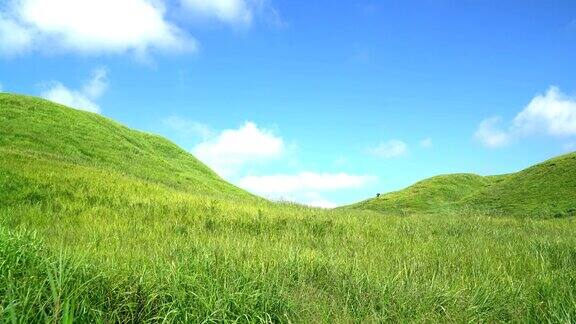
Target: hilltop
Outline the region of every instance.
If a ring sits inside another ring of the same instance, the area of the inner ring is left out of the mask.
[[[571,153],[551,159],[518,172],[504,175],[492,176],[481,176],[473,174],[457,174],[436,176],[419,182],[403,190],[389,193],[348,206],[343,208],[370,210],[391,214],[435,214],[459,211],[473,210],[496,215],[507,215],[531,217],[559,217],[576,215],[576,153]]]

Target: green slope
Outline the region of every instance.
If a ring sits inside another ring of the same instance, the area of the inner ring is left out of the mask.
[[[543,162],[516,173],[510,174],[502,177],[492,185],[484,188],[477,193],[467,197],[459,203],[463,206],[477,206],[495,213],[518,215],[549,216],[557,217],[576,216],[576,153],[570,153]]]
[[[497,176],[482,176],[471,174],[458,174],[437,176],[419,182],[403,190],[389,193],[351,205],[344,208],[371,210],[392,214],[407,214],[440,213],[454,211],[473,210],[493,214],[538,217],[558,217],[576,215],[576,153],[571,153],[547,161],[516,173]]]
[[[31,164],[55,163],[65,165],[79,165],[91,168],[101,169],[196,194],[235,197],[246,199],[254,199],[250,194],[226,182],[194,157],[162,137],[132,130],[102,116],[72,109],[37,98],[0,93],[0,154],[4,163],[16,160],[25,160]],[[17,168],[0,168],[1,172],[15,172]]]
[[[419,182],[403,190],[380,195],[380,197],[364,201],[348,207],[353,208],[375,210],[390,213],[407,214],[418,213],[424,211],[445,211],[452,205],[470,195],[493,183],[494,179],[472,174],[455,174],[453,175],[442,175],[433,177]]]

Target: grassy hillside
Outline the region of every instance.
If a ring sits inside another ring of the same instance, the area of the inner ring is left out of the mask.
[[[191,155],[162,137],[132,130],[100,115],[85,112],[67,108],[41,99],[7,94],[0,94],[0,149],[4,159],[8,160],[24,158],[31,163],[41,164],[51,160],[64,165],[78,165],[108,170],[112,172],[166,186],[175,189],[200,194],[235,196],[242,198],[250,198],[249,194],[220,179],[216,174]]]
[[[460,203],[464,206],[479,206],[498,213],[518,215],[524,212],[526,215],[559,217],[576,216],[576,152],[557,157],[531,167],[522,171],[505,176],[491,186],[487,186],[476,194],[467,197]]]
[[[574,218],[540,220],[489,216],[473,212],[437,216],[387,217],[370,211],[313,209],[291,204],[274,204],[252,196],[222,181],[194,158],[163,139],[130,130],[107,119],[32,98],[0,94],[0,322],[254,322],[544,322],[573,322],[576,318],[576,225]],[[446,198],[460,194],[446,189]],[[470,188],[484,180],[472,179]]]
[[[492,184],[493,179],[471,174],[456,174],[452,175],[442,175],[421,181],[403,190],[381,195],[381,196],[374,199],[369,199],[349,207],[355,208],[382,211],[389,213],[400,214],[410,214],[419,212],[436,211],[440,212],[449,209],[454,203],[459,201],[472,194],[477,192],[483,188]]]
[[[547,161],[516,173],[498,176],[490,176],[484,177],[472,174],[463,174],[443,175],[421,181],[403,190],[390,193],[352,205],[345,208],[372,210],[392,214],[404,214],[422,213],[435,214],[467,210],[473,210],[498,215],[505,215],[527,217],[560,217],[576,215],[576,153],[571,153]]]

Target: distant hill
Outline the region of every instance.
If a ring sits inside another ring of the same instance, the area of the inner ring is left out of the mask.
[[[90,169],[104,170],[124,177],[133,178],[185,192],[193,193],[197,195],[215,195],[229,198],[258,199],[254,196],[226,182],[192,155],[162,137],[133,130],[103,116],[73,109],[38,98],[1,93],[0,100],[0,175],[9,175],[0,178],[11,180],[7,184],[0,180],[0,188],[38,173],[38,166],[50,166],[56,172],[68,165],[84,166]],[[0,196],[7,194],[11,190],[0,190]]]
[[[343,208],[370,210],[391,214],[432,214],[453,211],[471,210],[487,213],[533,217],[559,217],[576,215],[576,153],[570,153],[541,163],[516,173],[497,176],[482,176],[471,174],[457,174],[436,176],[419,182],[403,190],[389,193],[348,206]]]

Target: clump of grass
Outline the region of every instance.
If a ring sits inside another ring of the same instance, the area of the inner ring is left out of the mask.
[[[266,289],[262,289],[263,283],[235,269],[230,269],[226,263],[205,256],[188,260],[180,265],[187,268],[178,270],[171,263],[167,266],[141,269],[113,268],[114,264],[109,264],[104,270],[85,259],[63,253],[57,254],[45,248],[38,238],[28,233],[0,228],[0,282],[4,283],[0,289],[0,320],[8,322],[82,322],[103,321],[107,322],[188,321],[234,321],[238,320],[255,321],[281,321],[288,316],[287,304],[274,293],[274,285],[266,285]]]

